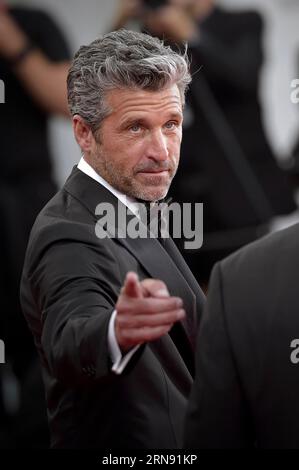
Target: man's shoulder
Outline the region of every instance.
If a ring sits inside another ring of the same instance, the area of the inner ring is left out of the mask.
[[[252,316],[258,315],[260,311],[273,307],[273,301],[280,308],[287,304],[289,299],[294,297],[294,292],[297,292],[296,281],[299,275],[299,224],[269,235],[244,247],[219,263],[218,271],[223,299],[232,307],[246,311]],[[299,305],[296,297],[293,305]]]
[[[69,243],[74,242],[85,243],[99,246],[96,228],[98,220],[97,210],[100,204],[110,205],[114,210],[117,206],[117,198],[99,183],[74,167],[70,175],[64,185],[40,212],[33,226],[31,233],[27,252],[35,250],[41,250],[53,243],[65,241]],[[103,244],[108,237],[104,237]]]
[[[96,220],[94,215],[77,199],[63,188],[48,202],[39,214],[31,231],[25,258],[23,274],[24,279],[30,278],[36,270],[41,268],[48,269],[49,263],[57,262],[65,265],[67,269],[71,269],[73,265],[80,265],[82,269],[88,269],[94,265],[94,259],[98,260],[98,263],[103,263],[108,267],[108,259],[111,263],[115,263],[115,256],[110,236],[99,238],[96,231]]]
[[[221,263],[221,267],[223,271],[235,271],[239,275],[243,272],[248,272],[248,270],[252,269],[256,270],[260,268],[265,267],[269,264],[278,266],[280,264],[287,258],[290,265],[299,263],[299,224],[296,224],[286,229],[281,230],[263,237],[262,238],[243,247],[225,259]]]
[[[38,215],[31,231],[28,247],[28,250],[45,247],[57,241],[64,240],[72,241],[80,240],[83,242],[91,239],[94,234],[95,224],[93,216],[80,201],[67,192],[63,186],[56,194],[45,206]]]

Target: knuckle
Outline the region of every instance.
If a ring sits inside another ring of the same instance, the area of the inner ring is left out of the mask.
[[[144,312],[148,314],[153,314],[155,312],[155,308],[154,304],[153,299],[144,299],[144,301],[142,303],[142,307],[141,307]]]
[[[178,308],[182,307],[183,303],[182,299],[178,297],[174,298],[173,299],[173,305],[175,309],[177,307]]]
[[[157,279],[154,279],[153,282],[153,284],[155,287],[160,289],[161,288],[166,288],[166,284],[162,281]]]

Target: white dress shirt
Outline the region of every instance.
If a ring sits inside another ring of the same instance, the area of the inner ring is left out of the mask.
[[[117,341],[115,333],[115,320],[117,312],[114,310],[111,316],[108,328],[108,347],[110,356],[113,364],[112,371],[120,375],[136,351],[139,347],[139,344],[132,349],[123,357]],[[77,166],[78,169],[96,181],[108,190],[132,212],[136,215],[138,215],[138,203],[133,199],[122,193],[114,188],[97,173],[82,157]]]

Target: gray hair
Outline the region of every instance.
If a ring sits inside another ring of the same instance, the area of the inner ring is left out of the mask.
[[[105,95],[109,90],[126,88],[133,89],[142,89],[157,91],[173,84],[177,84],[182,100],[182,104],[184,104],[186,89],[191,80],[186,52],[182,55],[174,51],[160,40],[145,34],[127,30],[119,30],[105,35],[86,46],[81,46],[75,55],[67,79],[69,108],[72,115],[78,114],[84,119],[94,134],[98,130],[103,119],[109,115],[111,111],[105,101]]]

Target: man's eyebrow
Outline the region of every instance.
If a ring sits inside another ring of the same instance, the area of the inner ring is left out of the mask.
[[[131,117],[123,120],[120,125],[121,127],[125,127],[129,126],[133,124],[143,124],[147,122],[146,119],[145,119],[141,117]]]
[[[178,112],[173,112],[169,115],[168,120],[175,119],[177,119],[182,120],[183,118],[183,117],[182,113]]]
[[[143,125],[149,122],[148,121],[146,118],[142,117],[136,117],[130,117],[126,119],[125,119],[121,122],[120,127],[128,127],[134,124],[139,124]],[[169,114],[166,119],[165,122],[175,119],[180,121],[184,118],[183,117],[182,113],[178,112],[173,112]]]

